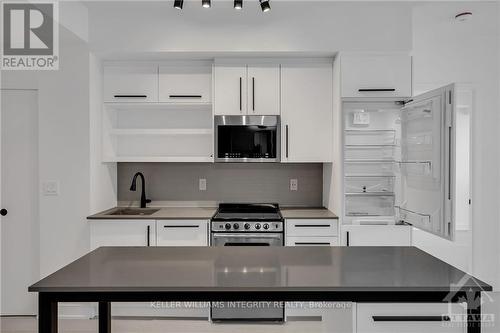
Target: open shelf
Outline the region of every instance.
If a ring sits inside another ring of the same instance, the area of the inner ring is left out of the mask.
[[[208,163],[213,162],[213,157],[195,156],[113,156],[109,157],[104,157],[102,162],[206,162]]]
[[[116,135],[211,135],[214,131],[211,129],[112,129],[109,134]]]
[[[212,109],[212,103],[194,103],[190,102],[184,103],[179,102],[173,103],[140,103],[142,102],[134,103],[114,103],[108,102],[104,103],[105,107],[110,109],[117,110],[137,110],[141,111],[154,110],[183,110],[187,109],[192,110],[197,110]]]

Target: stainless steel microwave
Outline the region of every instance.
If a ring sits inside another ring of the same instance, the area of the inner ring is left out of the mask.
[[[215,116],[214,127],[215,125],[215,162],[280,162],[280,116],[259,116],[251,115],[249,116]]]

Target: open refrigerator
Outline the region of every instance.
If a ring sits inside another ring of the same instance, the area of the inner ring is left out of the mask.
[[[455,85],[449,85],[403,101],[367,100],[344,100],[342,106],[343,114],[344,198],[344,224],[404,224],[413,226],[450,240],[454,238],[454,221],[453,212],[455,177],[455,139],[454,114],[456,108]]]

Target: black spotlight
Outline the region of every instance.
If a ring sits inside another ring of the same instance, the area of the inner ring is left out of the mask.
[[[183,8],[183,2],[185,1],[181,0],[174,0],[174,8],[179,9],[179,10]]]
[[[270,8],[269,0],[259,0],[260,2],[261,8],[263,12],[266,12],[270,11],[271,7]]]
[[[211,6],[211,0],[202,0],[202,7],[205,8],[210,8]]]
[[[243,7],[243,0],[234,0],[234,9],[241,10]]]

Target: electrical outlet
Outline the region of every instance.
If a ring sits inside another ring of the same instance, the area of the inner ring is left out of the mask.
[[[290,191],[297,191],[298,189],[298,180],[296,179],[290,179]]]
[[[59,194],[59,182],[57,181],[44,181],[42,184],[42,192],[44,196],[58,196]]]
[[[199,190],[202,191],[206,191],[207,189],[207,183],[206,179],[201,179],[200,177],[199,182]]]

